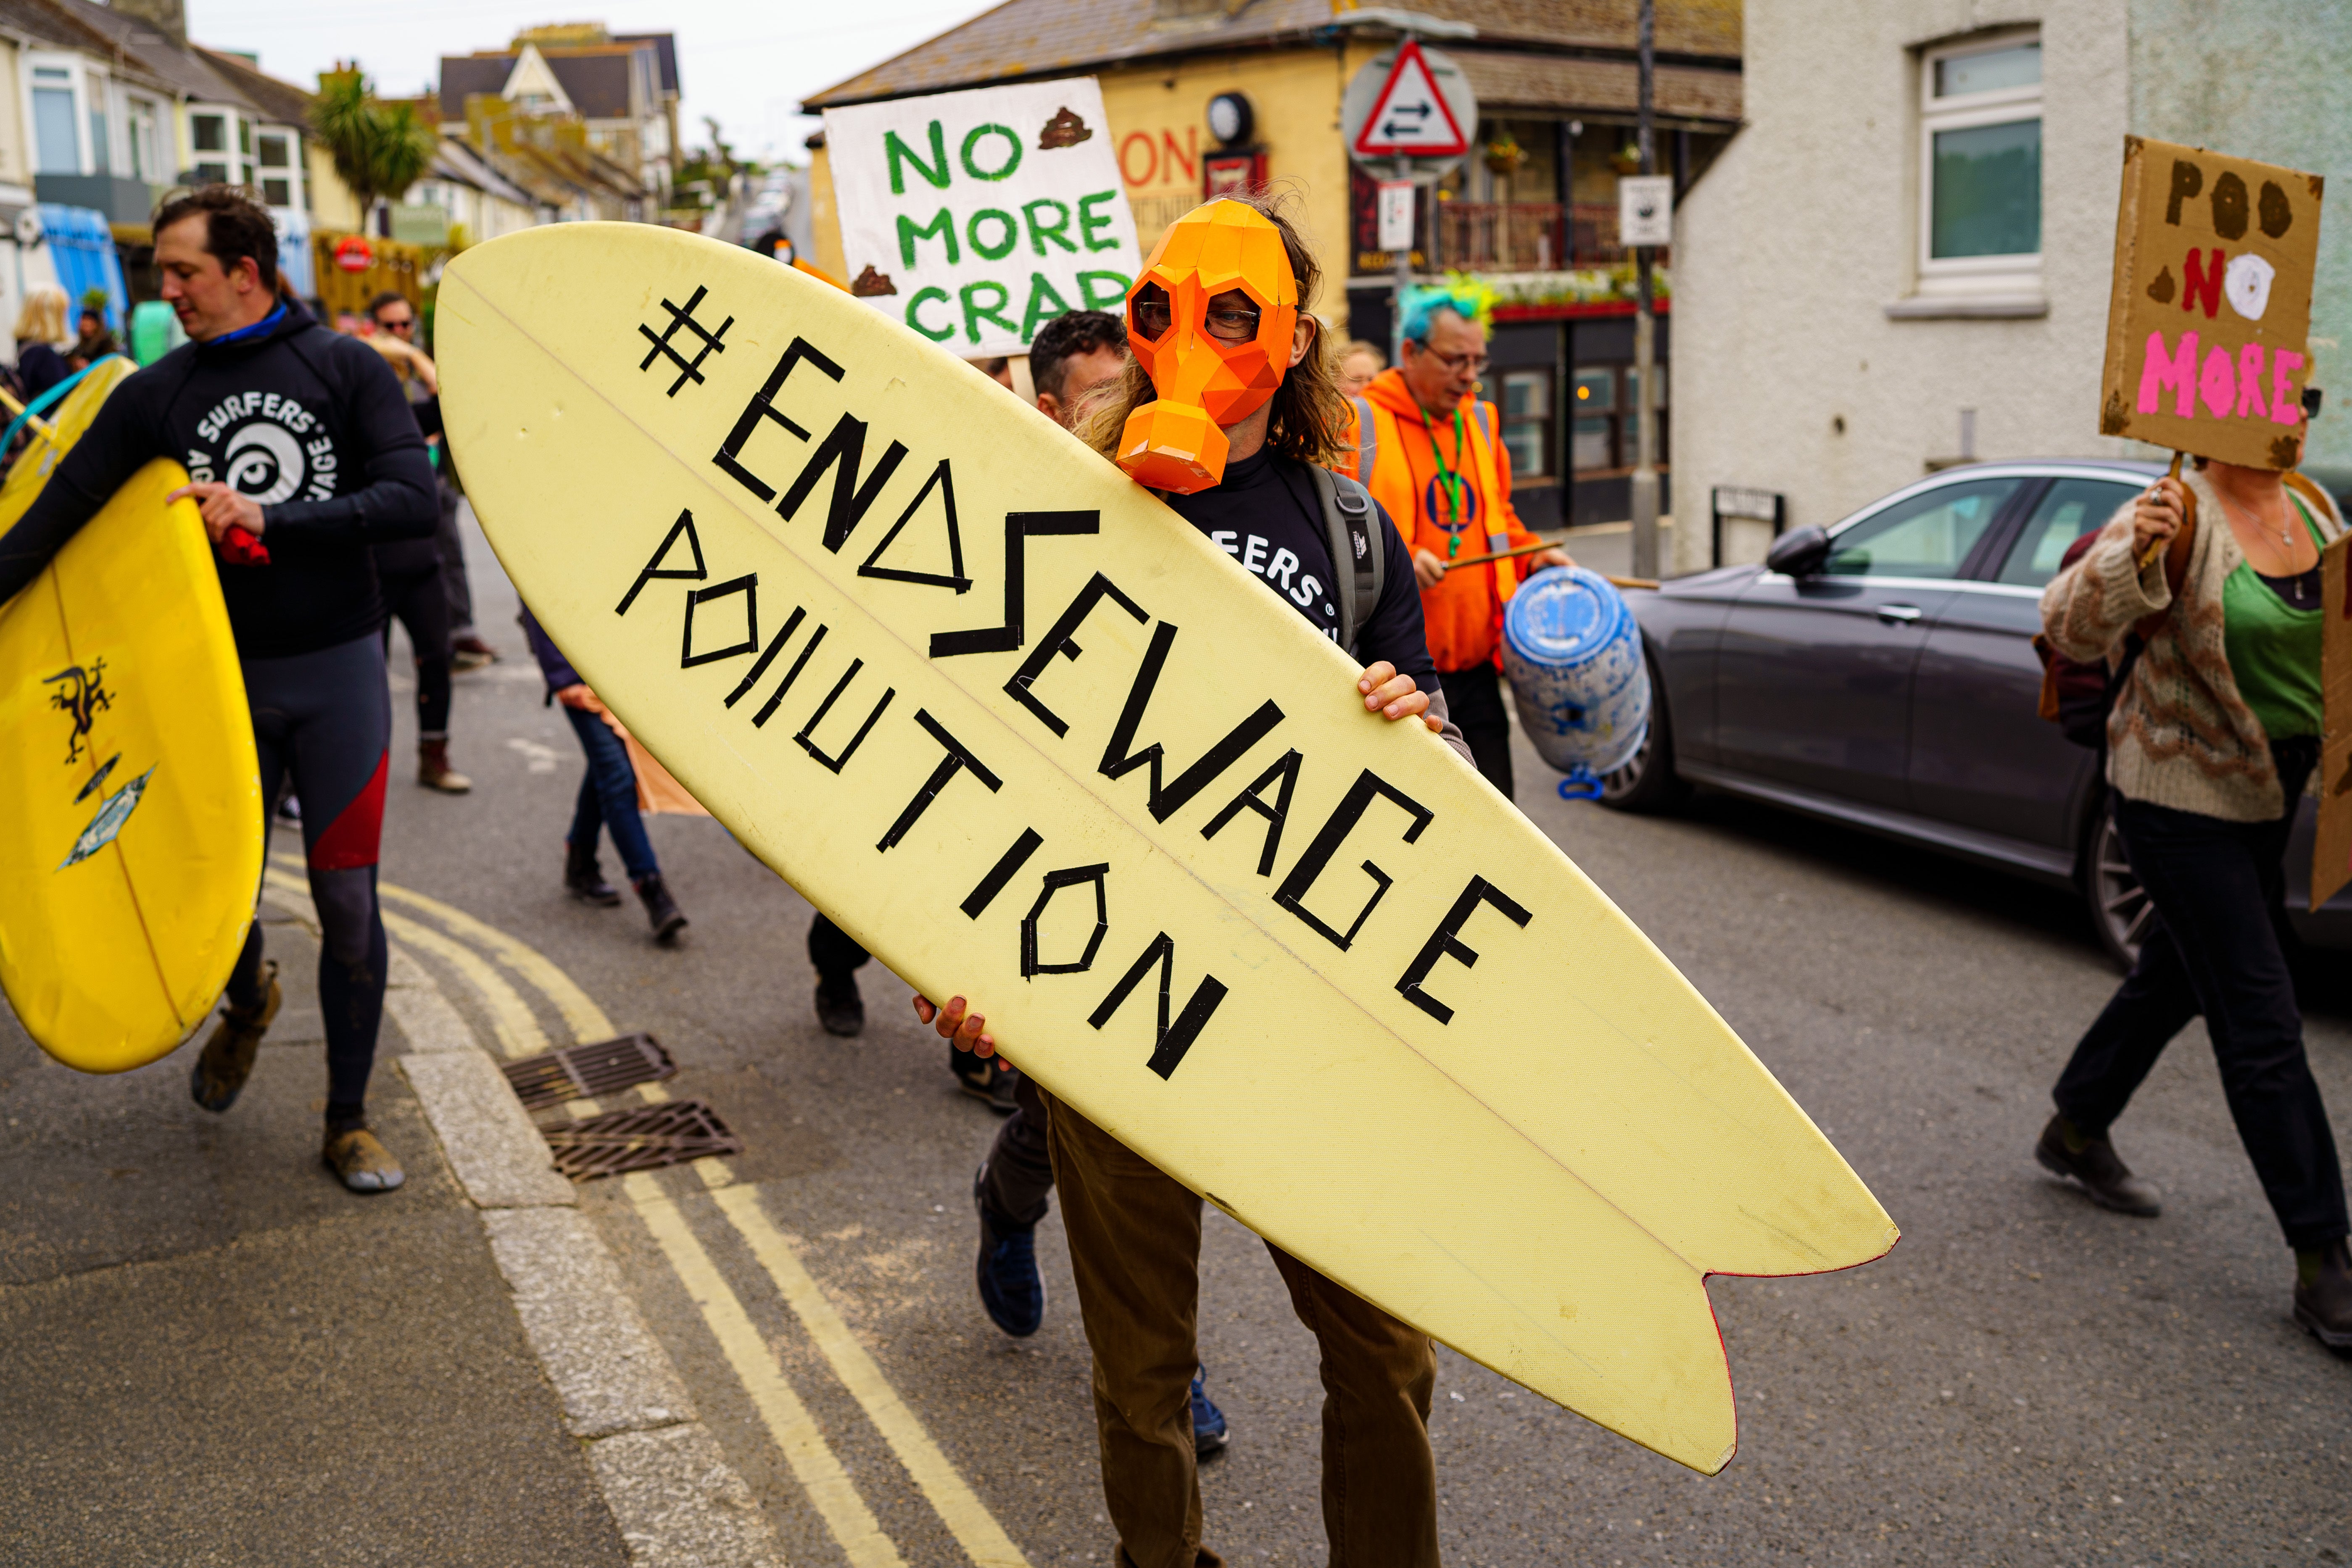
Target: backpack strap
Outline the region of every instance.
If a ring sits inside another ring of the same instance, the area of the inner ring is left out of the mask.
[[[1379,456],[1378,423],[1367,399],[1357,397],[1349,400],[1356,415],[1358,433],[1357,463],[1355,477],[1359,483],[1369,489]]]
[[[1368,490],[1356,481],[1317,465],[1309,468],[1323,517],[1335,580],[1332,586],[1340,618],[1339,645],[1353,655],[1361,625],[1377,607],[1384,588],[1385,552],[1378,523],[1378,511]]]

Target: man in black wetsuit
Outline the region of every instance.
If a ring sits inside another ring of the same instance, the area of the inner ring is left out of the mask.
[[[390,1191],[404,1179],[399,1164],[365,1126],[364,1103],[385,990],[387,947],[374,889],[392,717],[381,633],[384,614],[369,546],[433,534],[437,512],[425,441],[390,369],[366,344],[326,331],[277,294],[277,246],[267,211],[223,186],[167,201],[152,224],[163,293],[192,341],[121,384],[18,524],[0,540],[0,604],[20,592],[135,470],[159,456],[183,462],[219,560],[219,576],[251,706],[265,808],[289,778],[302,801],[309,880],[322,934],[318,981],[330,1068],[322,1159],[353,1192]],[[192,1071],[192,1094],[206,1110],[226,1112],[244,1086],[280,994],[257,921],[228,982],[224,1014]]]
[[[1078,434],[1140,481],[1364,665],[1351,696],[1391,721],[1424,722],[1471,763],[1468,746],[1450,723],[1425,637],[1411,556],[1396,527],[1353,482],[1317,472],[1346,460],[1347,416],[1314,318],[1304,313],[1319,269],[1293,226],[1267,202],[1223,197],[1172,225],[1129,297],[1129,341],[1137,361]],[[1108,1512],[1119,1538],[1118,1561],[1142,1568],[1192,1568],[1223,1561],[1203,1545],[1191,1385],[1198,1365],[1196,1327],[1202,1199],[1063,1102],[1040,1095],[1087,1335]],[[1360,1568],[1437,1568],[1435,1472],[1426,1429],[1435,1364],[1429,1338],[1268,1243],[1300,1321],[1318,1338],[1325,1393],[1323,1507],[1331,1561]],[[992,1051],[984,1018],[956,995],[943,1008],[918,996],[916,1014],[962,1049]],[[1244,289],[1208,284],[1232,276],[1231,247],[1216,267],[1192,261],[1195,226],[1242,229]],[[1321,491],[1334,482],[1337,509],[1370,521],[1344,531],[1363,558],[1334,563]],[[992,1213],[1007,1216],[1013,1201],[982,1168],[983,1274]],[[1378,596],[1364,595],[1373,549],[1382,563]],[[1202,355],[1222,361],[1226,374],[1213,376]],[[1251,233],[1276,230],[1278,248]]]

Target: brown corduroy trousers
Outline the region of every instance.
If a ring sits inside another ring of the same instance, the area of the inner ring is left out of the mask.
[[[1060,1101],[1049,1100],[1050,1150],[1086,1331],[1093,1356],[1093,1387],[1108,1518],[1120,1537],[1119,1568],[1216,1568],[1223,1560],[1201,1545],[1202,1518],[1188,1398],[1195,1364],[1202,1199]],[[1429,1338],[1268,1244],[1299,1319],[1318,1340],[1324,1389],[1322,1503],[1333,1568],[1437,1568],[1435,1479],[1426,1427],[1434,1380],[1434,1356]]]

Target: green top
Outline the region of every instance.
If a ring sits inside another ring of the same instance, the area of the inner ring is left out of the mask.
[[[2226,656],[2242,695],[2273,741],[2320,733],[2323,721],[2322,668],[2324,639],[2324,609],[2303,610],[2291,607],[2254,573],[2250,563],[2242,561],[2224,584],[2224,633]],[[2326,542],[2299,498],[2290,498],[2323,552]]]

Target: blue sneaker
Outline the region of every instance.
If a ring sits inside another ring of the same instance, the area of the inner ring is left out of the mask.
[[[1001,1232],[992,1224],[981,1198],[981,1179],[986,1171],[984,1163],[974,1180],[974,1203],[980,1216],[981,1238],[975,1270],[980,1300],[992,1323],[1011,1337],[1029,1337],[1041,1328],[1045,1304],[1045,1289],[1035,1262],[1033,1228],[1006,1228]]]
[[[1197,1367],[1190,1390],[1191,1414],[1197,1457],[1204,1458],[1225,1447],[1229,1436],[1227,1423],[1220,1409],[1206,1395],[1204,1386],[1205,1368]]]

